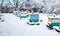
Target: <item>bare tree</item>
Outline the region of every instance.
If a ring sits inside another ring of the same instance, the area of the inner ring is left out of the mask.
[[[43,10],[44,6],[41,6],[41,8],[39,8],[38,12],[41,13],[43,13],[42,8]]]
[[[14,8],[15,6],[15,10],[17,10],[19,6],[19,2],[20,4],[19,0],[13,0],[13,6],[12,4],[9,0],[9,2]]]
[[[1,7],[1,13],[3,10],[3,6],[4,0],[2,0]]]
[[[45,12],[46,13],[48,12],[46,12],[48,8],[47,9],[47,4],[45,0],[43,0],[44,6],[45,4],[45,10],[44,8]]]

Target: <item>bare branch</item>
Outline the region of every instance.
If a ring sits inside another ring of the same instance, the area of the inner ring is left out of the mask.
[[[9,0],[10,6],[11,4],[13,8],[14,7],[10,1],[10,0]]]

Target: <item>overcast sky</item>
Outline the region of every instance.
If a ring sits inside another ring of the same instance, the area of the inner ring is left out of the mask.
[[[57,2],[59,2],[59,0],[45,0],[46,2],[50,3],[54,1]],[[32,1],[38,2],[43,1],[43,0],[34,0]],[[10,0],[4,0],[5,4],[6,3]],[[0,0],[1,3],[2,0]],[[22,1],[24,0],[20,0]]]
[[[53,1],[58,2],[60,0],[45,0],[45,1],[49,3]],[[43,0],[34,0],[32,1],[38,2],[43,1]],[[10,0],[5,0],[3,1],[8,2]],[[22,1],[24,0],[20,0]],[[1,0],[0,1],[1,3]]]
[[[51,3],[50,6],[53,2],[53,4],[59,3],[59,0],[45,0],[47,4]],[[31,0],[35,2],[36,2],[40,3],[44,0]],[[7,2],[10,0],[4,0],[4,5],[10,2]],[[1,3],[1,1],[3,0],[0,0],[0,5]],[[12,4],[14,2],[11,0]],[[24,0],[20,0],[22,1]]]

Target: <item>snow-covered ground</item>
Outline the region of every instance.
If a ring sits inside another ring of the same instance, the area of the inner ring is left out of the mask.
[[[0,36],[60,36],[60,33],[59,33],[54,30],[50,30],[46,27],[47,23],[47,16],[44,14],[40,14],[40,19],[44,20],[43,21],[43,23],[42,21],[40,25],[36,25],[32,26],[27,24],[26,21],[27,23],[27,19],[21,19],[20,21],[20,18],[15,16],[16,15],[10,14],[4,14],[4,19],[5,21],[4,22],[0,22]]]

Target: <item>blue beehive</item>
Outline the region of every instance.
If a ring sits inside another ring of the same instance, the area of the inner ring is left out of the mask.
[[[38,22],[39,20],[39,14],[30,14],[30,18],[29,21],[32,22]]]

